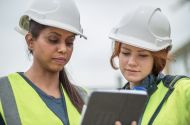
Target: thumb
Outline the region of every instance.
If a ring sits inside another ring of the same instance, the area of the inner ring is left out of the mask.
[[[115,125],[121,125],[121,122],[117,121],[116,120]]]

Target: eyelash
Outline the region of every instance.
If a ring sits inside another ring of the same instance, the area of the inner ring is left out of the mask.
[[[66,45],[70,47],[73,46],[73,42],[70,42],[66,43]]]
[[[131,54],[130,52],[120,52],[124,55],[127,56]],[[148,57],[150,55],[144,54],[140,54],[137,56],[144,57]]]
[[[148,57],[148,55],[140,55],[138,56],[144,57]]]
[[[48,41],[52,44],[58,44],[59,42],[58,38],[57,40],[48,39],[50,40]],[[67,42],[66,40],[66,46],[71,47],[73,46],[73,41],[75,40],[73,40],[70,42],[71,41]]]
[[[124,55],[130,55],[130,53],[128,52],[120,52]]]
[[[59,40],[55,39],[56,40],[50,39],[48,41],[53,44],[55,44],[59,43]]]

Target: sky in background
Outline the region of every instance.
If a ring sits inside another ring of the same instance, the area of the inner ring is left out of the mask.
[[[190,7],[189,3],[181,7],[177,6],[180,0],[75,0],[77,4],[81,14],[81,23],[84,30],[84,34],[89,38],[86,40],[77,38],[75,42],[73,55],[67,67],[68,71],[74,82],[74,83],[88,87],[106,88],[113,88],[117,87],[119,83],[122,83],[117,79],[122,78],[119,71],[114,71],[110,65],[109,60],[111,53],[111,48],[112,42],[108,39],[108,35],[112,27],[114,27],[125,13],[130,10],[140,5],[150,5],[157,6],[161,7],[164,14],[168,17],[171,24],[172,32],[172,36],[174,44],[174,50],[178,47],[183,45],[183,40],[184,42],[189,39],[190,33]],[[14,27],[18,25],[20,15],[24,12],[31,0],[0,0],[0,34],[1,38],[0,43],[0,76],[6,75],[9,73],[19,71],[26,71],[31,64],[32,59],[28,56],[27,52],[27,48],[25,42],[24,37],[15,31]],[[124,83],[124,80],[121,82]]]

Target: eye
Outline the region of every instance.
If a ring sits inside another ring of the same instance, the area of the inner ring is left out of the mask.
[[[49,42],[53,44],[55,44],[59,43],[59,40],[49,39]]]
[[[138,56],[144,57],[148,57],[148,55],[142,54]]]
[[[122,54],[128,56],[126,55],[130,55],[130,53],[128,52],[121,52]]]
[[[48,39],[48,40],[51,44],[55,44],[59,43],[60,40],[58,40],[60,39],[54,36],[50,36]]]
[[[73,46],[74,40],[75,40],[75,36],[70,37],[66,38],[66,40],[65,41],[67,46]]]
[[[142,53],[138,55],[143,58],[151,56],[150,55],[146,53]]]
[[[120,53],[125,56],[129,56],[130,54],[130,52],[125,50],[121,50],[121,52]]]

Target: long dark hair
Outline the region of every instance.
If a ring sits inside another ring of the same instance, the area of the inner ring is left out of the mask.
[[[83,105],[84,105],[84,102],[79,94],[73,84],[72,85],[68,78],[64,69],[61,71],[60,70],[59,79],[65,89],[71,100],[74,105],[80,113],[81,113]]]
[[[81,113],[83,105],[84,105],[84,102],[75,88],[73,84],[71,84],[71,82],[69,80],[65,71],[65,69],[62,69],[59,74],[59,80],[62,85],[66,91],[68,95],[69,96],[71,101],[73,104],[77,109],[79,113]],[[30,20],[29,27],[29,31],[32,35],[33,38],[37,38],[43,29],[47,28],[49,26],[43,25],[38,23],[33,20]],[[31,49],[30,51],[29,49],[30,53],[32,53]]]

